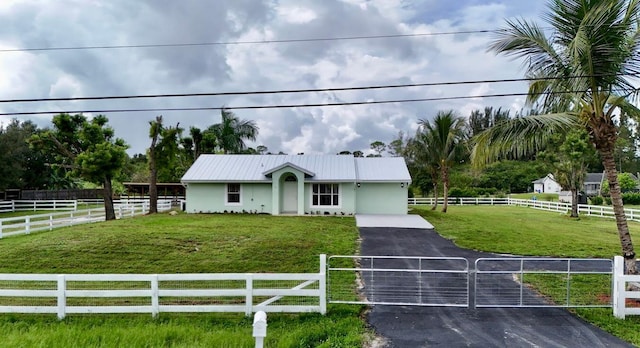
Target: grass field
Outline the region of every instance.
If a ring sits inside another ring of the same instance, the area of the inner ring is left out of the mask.
[[[176,273],[199,272],[209,273],[264,272],[318,272],[318,254],[353,254],[357,252],[357,233],[353,218],[329,217],[275,217],[259,215],[176,215],[161,214],[61,229],[0,240],[0,273]],[[254,342],[251,336],[251,319],[239,314],[162,314],[156,321],[149,315],[72,315],[61,321],[50,315],[7,315],[0,315],[0,329],[3,333],[1,347],[252,347]],[[367,333],[360,315],[362,307],[329,305],[327,316],[316,314],[291,315],[269,313],[267,347],[360,347]]]
[[[517,194],[510,194],[509,197],[516,199],[521,199],[530,200],[534,198],[534,196],[536,200],[543,201],[558,202],[559,200],[559,194],[555,193],[521,193]]]
[[[608,219],[583,217],[579,219],[572,219],[563,214],[542,211],[529,208],[509,206],[494,207],[488,206],[450,206],[447,214],[425,208],[414,209],[414,213],[418,213],[431,222],[442,236],[452,240],[461,247],[490,252],[530,256],[544,256],[590,258],[610,258],[620,254],[620,245],[614,219]],[[584,319],[623,339],[640,347],[640,317],[632,316],[624,320],[615,319],[612,314],[612,309],[574,309],[575,313]],[[593,301],[593,296],[607,296],[610,284],[602,279],[583,277],[583,282],[579,286],[590,291],[574,291],[572,295],[577,303],[584,301]],[[564,299],[565,293],[557,291],[558,287],[553,285],[567,280],[557,276],[529,276],[526,280],[532,284],[541,292],[560,301]],[[631,232],[636,241],[640,238],[640,224],[630,221]]]

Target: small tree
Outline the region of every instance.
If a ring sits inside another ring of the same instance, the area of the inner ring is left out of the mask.
[[[107,117],[100,114],[89,121],[84,115],[78,115],[60,114],[53,117],[54,128],[32,137],[30,143],[41,150],[56,153],[56,165],[70,169],[75,173],[86,180],[104,187],[103,194],[105,205],[105,220],[112,220],[116,219],[113,203],[113,195],[112,180],[125,166],[127,157],[126,152],[127,146],[123,139],[115,138],[113,129],[107,125],[108,121]]]

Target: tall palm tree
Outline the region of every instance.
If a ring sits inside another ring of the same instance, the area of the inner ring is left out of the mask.
[[[440,179],[440,167],[438,157],[434,143],[434,139],[430,133],[424,131],[424,127],[419,127],[414,138],[410,138],[407,146],[410,158],[411,157],[413,166],[418,170],[428,174],[430,178],[433,189],[433,195],[434,201],[431,210],[436,210],[438,205],[438,186]]]
[[[449,170],[461,154],[461,149],[465,135],[465,123],[464,119],[458,116],[451,110],[447,111],[439,111],[434,119],[430,122],[421,119],[419,123],[426,135],[426,144],[431,148],[428,152],[433,155],[440,170],[440,177],[443,183],[443,196],[444,200],[442,212],[446,212],[448,207]]]
[[[489,50],[512,57],[525,59],[527,76],[532,79],[529,90],[528,102],[532,104],[538,101],[557,110],[572,110],[553,114],[524,117],[501,123],[476,138],[472,159],[477,165],[509,155],[515,156],[533,153],[544,145],[551,134],[580,126],[587,131],[590,139],[601,156],[608,180],[612,184],[611,197],[624,258],[628,273],[636,273],[635,254],[628,227],[618,183],[614,157],[614,152],[618,129],[614,121],[616,111],[623,110],[633,116],[640,116],[640,111],[625,99],[637,93],[629,78],[640,73],[640,32],[638,26],[640,15],[639,0],[551,0],[544,19],[553,32],[547,37],[542,28],[524,20],[507,21],[506,29],[498,33]]]
[[[258,133],[258,128],[254,121],[248,120],[240,120],[233,112],[223,109],[222,108],[221,113],[222,118],[220,123],[212,125],[209,129],[212,131],[216,138],[218,147],[226,154],[231,153],[239,153],[246,148],[244,140],[248,140],[255,141]]]

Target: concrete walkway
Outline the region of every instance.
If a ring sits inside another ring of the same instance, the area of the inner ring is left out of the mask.
[[[433,229],[433,225],[420,216],[418,215],[374,215],[356,214],[356,223],[358,228],[383,227],[396,228],[419,229]]]

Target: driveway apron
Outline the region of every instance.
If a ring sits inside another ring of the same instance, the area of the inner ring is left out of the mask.
[[[366,318],[375,331],[386,339],[387,347],[582,347],[631,347],[633,346],[574,316],[564,309],[556,308],[478,308],[396,306],[374,305]],[[440,236],[432,229],[416,229],[385,227],[360,227],[360,234],[362,239],[361,254],[367,256],[413,256],[436,257],[463,257],[469,259],[470,268],[478,257],[496,257],[496,255],[458,248],[450,241]]]

